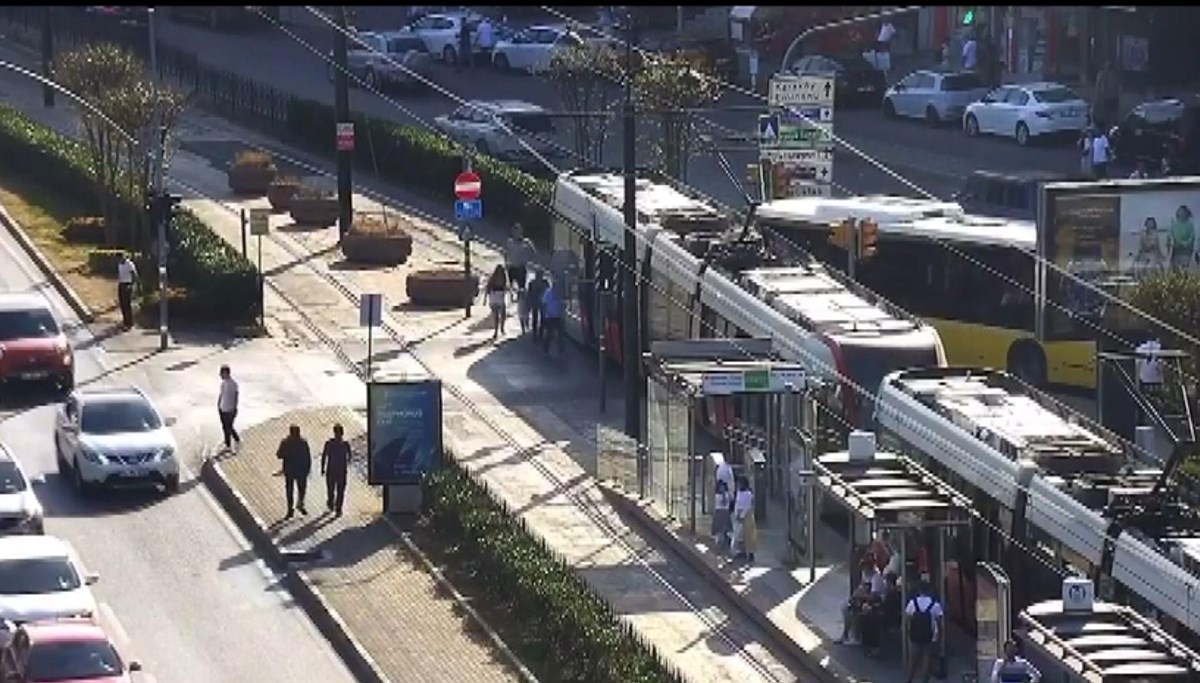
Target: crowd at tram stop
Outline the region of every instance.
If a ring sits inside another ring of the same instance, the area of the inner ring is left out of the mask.
[[[561,355],[564,349],[563,328],[564,304],[562,294],[561,276],[554,276],[532,262],[537,252],[531,240],[523,234],[521,224],[515,224],[503,249],[504,263],[496,266],[492,273],[482,284],[480,293],[489,308],[493,326],[492,342],[496,342],[505,336],[509,302],[516,304],[521,336],[530,334],[543,351],[549,353],[552,343]],[[566,272],[566,267],[558,268],[552,261],[550,271]]]
[[[745,560],[752,563],[757,549],[757,531],[755,513],[754,495],[749,477],[737,475],[732,465],[723,458],[715,458],[718,462],[716,469],[711,533],[718,553],[728,553],[736,560]]]

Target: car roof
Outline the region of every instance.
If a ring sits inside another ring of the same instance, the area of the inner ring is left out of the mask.
[[[141,400],[150,403],[149,398],[139,389],[134,387],[103,388],[102,387],[77,389],[73,394],[83,403],[98,403],[120,401],[127,401],[131,399]]]
[[[0,536],[0,560],[32,559],[50,557],[70,557],[70,548],[66,542],[54,536],[41,535]]]
[[[1040,81],[1040,82],[1006,84],[1009,87],[1013,87],[1022,88],[1029,91],[1034,92],[1057,89],[1064,89],[1071,90],[1068,86],[1060,83]]]
[[[62,620],[28,623],[22,626],[34,644],[49,642],[77,642],[96,641],[111,642],[107,634],[101,626],[89,620],[79,619]]]
[[[501,100],[470,100],[467,105],[495,112],[513,113],[522,112],[538,113],[546,111],[544,107],[526,101],[513,99],[505,99]]]
[[[991,181],[1028,183],[1029,182],[1054,182],[1075,180],[1076,176],[1069,174],[1043,170],[1002,171],[982,170],[975,170],[970,173],[969,178],[982,178]]]
[[[50,305],[44,296],[36,293],[10,292],[0,292],[0,311],[21,311],[34,309],[39,310],[50,310]]]
[[[549,30],[561,32],[564,32],[568,30],[568,26],[565,24],[537,24],[525,27],[522,31],[533,30]]]

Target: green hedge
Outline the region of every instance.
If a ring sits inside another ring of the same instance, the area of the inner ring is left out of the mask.
[[[256,267],[192,213],[182,209],[172,222],[168,240],[170,244],[168,263],[171,285],[187,291],[188,309],[180,312],[181,317],[246,324],[257,319],[261,309]],[[78,143],[34,121],[12,107],[0,105],[0,163],[19,164],[21,172],[34,181],[48,188],[69,193],[81,204],[95,206],[94,172],[85,149]],[[119,198],[119,212],[131,215],[143,209],[127,198]],[[147,283],[157,282],[157,271],[153,269],[142,274]]]
[[[458,148],[444,137],[425,128],[403,125],[387,120],[355,113],[354,118],[356,132],[355,163],[366,171],[377,172],[386,181],[415,190],[428,197],[450,203],[454,200],[453,179],[462,169],[462,158]],[[474,170],[481,176],[486,200],[486,216],[504,222],[521,222],[530,238],[542,245],[550,244],[552,224],[549,208],[554,184],[485,155],[475,159]],[[336,120],[333,106],[313,100],[288,98],[286,134],[289,142],[323,156],[333,156]]]
[[[67,243],[100,246],[105,245],[105,223],[102,217],[89,216],[72,218],[63,226],[62,237]]]
[[[682,679],[585,582],[547,546],[529,533],[520,521],[448,456],[443,469],[428,479],[429,520],[433,531],[456,548],[455,553],[480,584],[494,588],[488,598],[504,604],[517,622],[524,625],[517,642],[507,642],[522,661],[546,670],[533,672],[547,680],[587,683],[679,683]]]

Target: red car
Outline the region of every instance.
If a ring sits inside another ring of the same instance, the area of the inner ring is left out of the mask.
[[[6,683],[48,683],[52,682],[93,683],[132,683],[129,673],[142,670],[137,661],[124,662],[102,628],[91,621],[79,620],[32,623],[19,626],[0,656],[0,679]]]
[[[0,383],[7,384],[18,381],[52,382],[65,392],[74,387],[74,372],[73,351],[45,298],[38,294],[16,293],[0,293]]]

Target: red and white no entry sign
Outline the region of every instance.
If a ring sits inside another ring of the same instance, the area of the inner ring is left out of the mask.
[[[336,127],[336,137],[337,145],[336,147],[338,151],[354,151],[354,126],[353,122],[346,122],[344,123],[338,123]]]
[[[465,171],[456,176],[454,183],[454,191],[457,198],[461,200],[474,200],[480,197],[482,189],[482,185],[480,177],[474,171]]]

